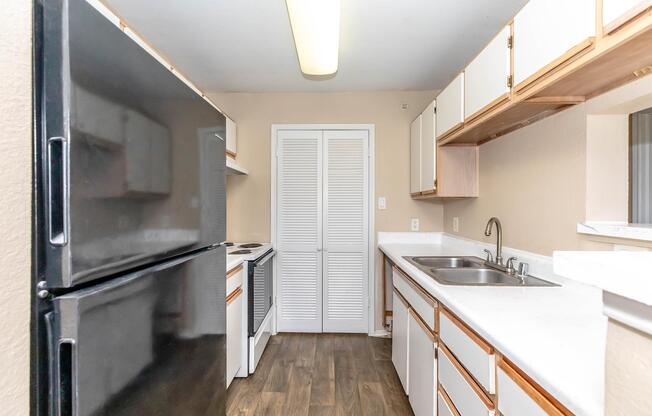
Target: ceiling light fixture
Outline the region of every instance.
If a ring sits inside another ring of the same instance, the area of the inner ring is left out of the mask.
[[[340,10],[340,0],[286,0],[291,25],[301,70],[305,75],[321,76],[335,74],[338,68],[339,36]]]

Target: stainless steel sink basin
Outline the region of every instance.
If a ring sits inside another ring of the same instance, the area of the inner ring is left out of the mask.
[[[520,276],[512,276],[498,270],[486,268],[480,269],[431,269],[431,276],[440,283],[447,285],[484,286],[555,286],[555,284],[530,276],[518,277]]]
[[[423,271],[439,283],[445,285],[470,286],[511,286],[530,287],[559,286],[555,284],[532,276],[517,276],[508,274],[498,269],[487,267],[485,263],[482,259],[475,257],[454,257],[432,256],[414,256],[416,257],[405,256],[404,258]]]
[[[474,268],[482,267],[482,260],[475,257],[452,257],[430,256],[421,256],[419,257],[406,257],[406,259],[419,267],[419,266],[438,269],[443,268]]]

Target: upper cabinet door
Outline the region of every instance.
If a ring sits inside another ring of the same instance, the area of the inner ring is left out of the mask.
[[[441,137],[448,132],[461,126],[464,120],[464,74],[460,73],[437,97],[436,130],[436,134],[437,138]]]
[[[596,0],[530,0],[527,4],[514,18],[514,74],[517,91],[522,83],[528,83],[536,79],[555,65],[555,61],[569,57],[582,50],[582,44],[586,41],[595,36],[596,23]]]
[[[464,113],[466,121],[483,111],[487,106],[507,97],[509,90],[508,78],[511,74],[509,38],[511,30],[510,26],[506,26],[464,70],[464,105],[465,109]]]
[[[640,13],[646,9],[652,7],[652,0],[603,0],[603,24],[605,33],[610,33],[638,15]]]
[[[431,192],[435,190],[436,168],[436,156],[435,119],[435,111],[436,105],[434,101],[427,106],[421,116],[421,174],[421,179],[420,192]]]
[[[410,130],[410,193],[412,194],[420,192],[421,186],[421,141],[422,116],[420,115],[411,123]]]
[[[226,153],[235,158],[237,154],[237,126],[235,122],[228,117],[226,117]]]

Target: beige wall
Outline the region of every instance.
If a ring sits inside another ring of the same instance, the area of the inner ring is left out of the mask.
[[[238,144],[238,163],[250,171],[248,177],[229,177],[227,187],[227,238],[236,241],[270,241],[271,137],[271,124],[276,123],[375,123],[375,195],[387,197],[387,210],[375,212],[375,231],[409,231],[411,217],[419,217],[422,231],[442,230],[443,205],[436,202],[415,202],[409,196],[409,124],[436,95],[433,91],[419,92],[367,92],[345,93],[263,93],[259,94],[239,93],[222,93],[208,94],[211,99],[237,122]],[[408,104],[407,111],[400,108],[403,103]]]
[[[619,416],[648,415],[652,414],[652,393],[650,389],[652,385],[652,336],[638,331],[632,328],[610,319],[608,326],[606,354],[606,375],[605,398],[606,405],[605,414],[609,416]]]
[[[486,238],[483,233],[487,220],[492,216],[497,216],[502,220],[504,235],[504,245],[550,256],[553,250],[567,250],[597,248],[601,245],[588,242],[576,233],[576,224],[584,220],[585,213],[586,161],[586,105],[579,105],[570,109],[480,146],[480,197],[476,199],[446,202],[444,212],[445,231],[452,233],[452,217],[459,217],[460,227],[458,235],[478,240],[493,242],[495,237]]]
[[[19,0],[4,1],[0,18],[0,81],[0,152],[3,156],[3,163],[0,172],[0,187],[2,194],[0,201],[0,226],[3,236],[0,240],[0,283],[3,289],[0,293],[0,367],[0,413],[10,415],[29,415],[29,358],[30,346],[29,331],[30,309],[30,278],[31,149],[31,1]]]
[[[433,91],[418,92],[297,93],[223,93],[207,94],[215,103],[237,122],[238,150],[237,163],[249,170],[249,176],[229,176],[227,183],[227,239],[234,241],[271,241],[270,217],[271,213],[271,125],[275,123],[290,123],[375,124],[375,231],[410,231],[410,218],[416,217],[420,219],[420,231],[442,231],[443,206],[440,202],[412,201],[409,192],[409,127],[411,122],[436,95]],[[376,329],[382,328],[381,306],[382,298],[382,279],[378,278],[373,293],[377,307],[375,313]],[[387,209],[382,211],[377,210],[377,199],[380,195],[386,197]],[[376,255],[376,275],[381,271],[379,260]],[[401,108],[402,104],[408,104],[406,111]]]

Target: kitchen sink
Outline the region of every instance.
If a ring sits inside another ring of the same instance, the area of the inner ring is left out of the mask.
[[[419,257],[404,257],[418,267],[434,268],[436,269],[445,268],[474,268],[483,267],[483,262],[480,258],[472,257],[452,257],[430,256],[423,256]]]
[[[478,269],[431,269],[431,276],[441,284],[450,285],[479,286],[557,286],[550,282],[530,276],[513,276],[498,270],[486,268],[480,268]]]
[[[404,258],[441,284],[446,285],[469,286],[501,286],[534,287],[559,286],[555,284],[529,275],[523,276],[511,275],[498,269],[487,266],[484,260],[476,257],[472,257],[418,256],[405,256]]]

